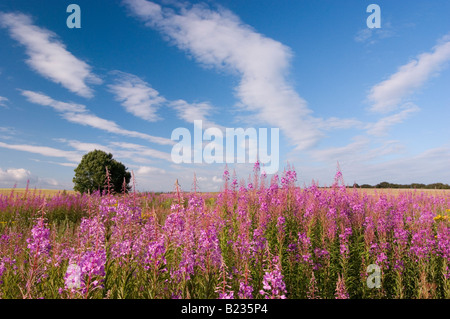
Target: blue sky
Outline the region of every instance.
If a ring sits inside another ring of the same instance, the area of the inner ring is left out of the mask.
[[[313,179],[323,185],[331,185],[338,161],[346,183],[375,184],[384,181],[399,183],[450,183],[450,67],[450,2],[443,0],[421,1],[305,1],[175,1],[117,0],[113,1],[3,0],[0,6],[0,187],[24,187],[29,179],[32,187],[63,189],[71,189],[74,170],[82,155],[93,149],[102,149],[111,153],[135,174],[138,190],[171,191],[176,178],[189,191],[195,171],[201,190],[219,190],[225,164],[175,164],[171,157],[173,130],[181,126],[192,131],[194,120],[202,120],[206,127],[229,128],[280,128],[280,175],[287,163],[295,167],[300,185],[309,185]],[[381,7],[381,29],[368,29],[366,8],[373,2]],[[73,2],[81,7],[81,28],[68,29],[66,8]],[[252,164],[227,164],[242,178],[247,178]]]

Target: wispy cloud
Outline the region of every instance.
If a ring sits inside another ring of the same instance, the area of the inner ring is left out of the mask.
[[[62,150],[50,147],[22,144],[9,144],[0,142],[0,147],[10,149],[16,150],[38,154],[49,157],[55,157],[64,158],[71,162],[78,162],[81,160],[81,156],[78,152]]]
[[[17,133],[15,129],[11,127],[1,127],[0,125],[0,139],[7,140],[9,140],[13,138],[16,133]]]
[[[354,137],[354,141],[347,145],[343,146],[335,147],[331,147],[323,149],[317,149],[309,151],[309,153],[315,161],[326,162],[331,161],[332,163],[353,157],[355,153],[356,154],[360,154],[366,152],[371,141],[367,137],[358,136]]]
[[[370,108],[371,111],[385,113],[395,110],[400,104],[404,102],[405,98],[424,85],[431,77],[439,72],[447,65],[450,60],[450,36],[446,36],[433,48],[432,52],[423,53],[408,63],[400,67],[397,72],[392,75],[386,80],[373,86],[370,91],[368,98],[372,104]]]
[[[404,122],[411,114],[420,111],[419,107],[411,103],[407,103],[402,106],[403,110],[395,114],[384,117],[375,123],[366,125],[366,129],[368,134],[378,136],[386,136],[391,126]]]
[[[31,68],[43,76],[56,83],[60,84],[70,91],[84,97],[93,97],[93,91],[86,83],[98,84],[102,82],[101,79],[92,73],[92,68],[85,62],[77,58],[67,50],[64,44],[58,40],[56,34],[46,29],[34,25],[30,17],[20,13],[8,13],[0,12],[0,26],[8,29],[11,37],[23,45],[29,58],[26,61]]]
[[[368,163],[372,161],[377,161],[381,160],[386,156],[397,154],[404,150],[404,148],[397,140],[386,140],[376,144],[368,136],[356,136],[352,138],[352,142],[344,146],[332,147],[321,149],[310,150],[308,153],[314,161],[334,165],[338,160],[340,164],[358,163]]]
[[[356,119],[343,119],[335,117],[331,117],[327,119],[323,119],[319,118],[313,120],[316,124],[316,126],[325,131],[328,130],[346,129],[353,128],[361,128],[365,125],[362,122]]]
[[[121,142],[112,142],[107,145],[103,145],[98,143],[93,143],[83,142],[76,140],[68,140],[59,138],[55,140],[75,149],[76,150],[85,153],[95,150],[101,150],[108,153],[112,153],[119,158],[125,158],[133,160],[135,162],[139,162],[139,158],[144,158],[161,159],[167,161],[171,160],[170,154],[141,145],[133,143]]]
[[[27,98],[29,102],[45,106],[51,106],[55,111],[59,112],[64,119],[70,122],[99,129],[111,133],[117,134],[119,135],[144,139],[153,143],[164,145],[171,145],[175,143],[172,140],[135,131],[128,130],[121,127],[115,122],[110,120],[104,119],[90,113],[87,108],[83,105],[72,103],[63,102],[55,100],[48,96],[37,92],[22,90],[21,94]]]
[[[291,50],[283,44],[256,32],[249,26],[241,22],[238,17],[231,12],[221,8],[214,12],[204,5],[183,6],[177,4],[179,13],[170,8],[164,8],[153,2],[142,0],[125,0],[132,13],[144,22],[148,26],[159,30],[181,49],[186,51],[203,65],[227,70],[240,75],[241,79],[235,91],[241,102],[239,104],[244,110],[253,112],[253,120],[269,124],[274,127],[279,127],[290,139],[299,150],[313,146],[323,135],[315,125],[309,109],[305,100],[298,95],[286,79],[286,75],[292,55]]]
[[[78,165],[78,163],[63,162],[47,161],[36,159],[31,158],[30,160],[34,161],[35,162],[40,162],[52,164],[61,166],[66,167],[76,168]]]
[[[369,45],[373,45],[383,39],[389,38],[395,36],[396,34],[390,22],[384,22],[381,28],[364,28],[358,31],[354,38],[355,42],[365,43]]]
[[[195,120],[202,120],[202,124],[203,128],[214,127],[220,127],[220,125],[216,124],[208,119],[208,118],[214,110],[213,106],[209,103],[205,102],[197,103],[189,103],[183,100],[177,100],[169,103],[169,106],[176,110],[179,118],[189,123],[194,123]]]
[[[137,169],[136,174],[139,176],[146,176],[154,174],[164,174],[167,172],[163,169],[162,169],[155,167],[145,166],[141,166]]]
[[[70,140],[68,141],[64,139],[56,139],[60,142],[66,143],[69,146],[73,148],[78,151],[80,151],[84,153],[87,153],[94,150],[101,150],[108,153],[114,153],[114,151],[109,147],[96,143],[88,143],[82,142],[75,140]]]
[[[8,100],[8,98],[0,96],[0,107],[8,108],[7,104],[6,103]]]
[[[155,89],[151,88],[149,84],[138,77],[134,75],[127,73],[117,71],[112,73],[118,76],[115,83],[108,86],[111,91],[115,96],[116,100],[120,102],[124,107],[126,111],[134,115],[147,121],[153,122],[159,120],[160,118],[156,113],[159,106],[166,101]]]
[[[115,71],[111,73],[117,76],[115,83],[108,86],[110,90],[115,96],[116,100],[120,102],[124,107],[126,111],[138,117],[148,121],[153,122],[161,119],[156,113],[159,107],[170,107],[176,111],[177,117],[189,123],[193,123],[196,120],[202,120],[204,128],[211,127],[218,127],[218,125],[207,119],[215,109],[209,102],[189,103],[184,100],[180,99],[172,101],[168,100],[146,82],[135,75],[119,71]]]
[[[153,149],[140,145],[132,143],[120,142],[112,142],[111,145],[114,146],[124,149],[129,153],[131,152],[132,156],[134,157],[139,156],[143,156],[155,158],[164,160],[169,161],[171,161],[171,157],[169,153],[164,152]]]
[[[26,97],[28,101],[35,104],[39,104],[44,106],[48,106],[52,107],[56,111],[62,113],[79,113],[88,112],[85,106],[80,104],[57,101],[44,94],[32,91],[26,90],[21,90],[21,94]]]

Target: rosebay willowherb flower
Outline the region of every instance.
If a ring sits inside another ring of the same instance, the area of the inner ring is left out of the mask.
[[[349,299],[349,295],[347,291],[344,279],[339,274],[338,278],[338,282],[337,280],[336,287],[335,298],[338,299]]]
[[[239,288],[238,297],[241,299],[253,299],[253,289],[252,285],[249,284],[242,281],[240,281],[239,284]]]
[[[3,274],[6,270],[6,267],[4,262],[2,261],[0,261],[0,285],[3,284],[2,278]]]
[[[151,242],[148,244],[146,252],[143,263],[144,263],[144,269],[165,272],[166,270],[164,267],[167,263],[165,256],[166,248],[165,250],[163,238]]]
[[[272,260],[272,265],[273,269],[270,271],[266,271],[263,278],[263,289],[259,293],[267,299],[285,299],[286,290],[286,286],[283,280],[284,277],[281,272],[279,264],[279,259],[276,255]]]
[[[37,222],[31,231],[31,237],[27,239],[27,243],[28,243],[27,247],[29,250],[32,258],[39,258],[42,256],[48,256],[51,248],[52,247],[49,236],[50,236],[50,230],[47,226],[46,222],[45,222],[43,217],[37,219]]]
[[[97,251],[88,251],[83,254],[80,259],[78,264],[81,270],[82,281],[81,284],[81,288],[84,293],[88,292],[89,290],[93,290],[100,287],[105,275],[106,253],[105,249],[101,249]]]

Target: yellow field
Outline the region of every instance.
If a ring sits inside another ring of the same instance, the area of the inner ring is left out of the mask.
[[[35,193],[37,195],[41,194],[39,195],[53,196],[63,192],[63,190],[40,189],[30,189],[32,188],[28,189],[28,193],[31,194]],[[9,195],[13,189],[11,188],[0,188],[0,194]],[[26,190],[25,188],[15,188],[14,190],[14,194],[24,194]],[[72,190],[66,190],[67,195],[68,194],[75,194],[76,192]]]
[[[411,189],[386,189],[388,188],[382,189],[384,188],[376,189],[364,189],[360,188],[362,189],[358,189],[359,192],[369,194],[367,195],[384,194],[388,194],[396,196],[400,194],[401,193],[407,193],[412,192],[416,194],[419,194],[423,192],[423,193],[433,195],[440,195],[444,194],[446,195],[450,195],[450,190],[440,189],[415,189],[417,190]]]

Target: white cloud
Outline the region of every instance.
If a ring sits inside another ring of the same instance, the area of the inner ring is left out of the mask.
[[[355,154],[360,154],[367,150],[368,145],[370,144],[370,140],[368,138],[360,136],[355,137],[353,142],[345,146],[335,147],[331,147],[323,149],[319,149],[308,151],[314,160],[323,162],[324,161],[328,162],[329,161],[334,162],[349,158],[354,157]]]
[[[312,121],[316,123],[316,126],[323,130],[349,129],[350,128],[361,128],[364,126],[362,122],[356,119],[343,119],[334,117],[330,117],[332,118],[324,119],[318,118]]]
[[[112,142],[111,145],[124,149],[130,154],[132,154],[133,157],[138,156],[146,156],[150,157],[164,160],[169,161],[171,161],[171,155],[168,153],[149,148],[144,146],[132,143],[118,142]]]
[[[322,168],[333,166],[338,162],[343,165],[349,165],[351,169],[357,166],[366,165],[369,163],[382,161],[389,156],[399,155],[403,152],[405,148],[399,141],[393,140],[387,140],[377,143],[376,143],[366,136],[355,136],[352,142],[344,146],[332,147],[308,151],[307,154],[312,158],[314,163],[320,163]],[[323,173],[317,170],[317,178],[323,177]]]
[[[111,72],[117,75],[116,83],[108,86],[110,90],[115,96],[116,100],[120,102],[128,112],[138,117],[148,121],[153,122],[161,119],[156,113],[158,108],[162,106],[167,106],[172,108],[176,111],[179,118],[189,123],[193,123],[196,120],[202,120],[204,128],[219,126],[212,122],[206,118],[215,110],[209,102],[191,103],[181,99],[173,101],[168,100],[162,96],[146,82],[135,75],[118,71]]]
[[[26,97],[28,101],[35,104],[39,104],[45,106],[50,106],[55,110],[62,113],[66,112],[79,113],[87,112],[86,106],[79,104],[73,103],[69,103],[57,101],[41,93],[36,92],[27,90],[21,90],[22,95]]]
[[[172,145],[173,141],[166,138],[158,137],[143,133],[129,130],[121,128],[118,124],[113,121],[104,119],[92,114],[80,113],[65,113],[61,116],[67,120],[71,122],[83,125],[88,126],[102,130],[112,133],[125,136],[138,138],[146,140],[155,143],[163,145]]]
[[[15,169],[10,169],[2,170],[0,167],[0,180],[3,185],[13,182],[20,182],[25,181],[31,177],[31,173],[30,171],[23,168]]]
[[[116,100],[122,103],[126,111],[138,117],[151,122],[156,121],[160,119],[156,113],[158,107],[166,101],[165,98],[159,95],[158,91],[150,87],[149,84],[134,75],[117,71],[113,73],[118,74],[118,77],[115,84],[109,86],[110,90],[115,96]]]
[[[223,182],[222,178],[215,176],[213,176],[212,179],[213,182],[216,183],[223,183]]]
[[[15,134],[16,134],[16,130],[14,128],[8,127],[1,127],[0,125],[0,138],[4,140],[7,140],[12,139]]]
[[[400,67],[397,72],[392,75],[386,80],[373,86],[370,91],[368,98],[371,104],[370,111],[386,113],[394,110],[403,102],[405,98],[424,85],[431,76],[436,74],[444,68],[450,59],[450,37],[448,36],[442,39],[439,44],[435,46],[431,52],[421,54],[415,59]]]
[[[77,58],[66,49],[65,45],[58,40],[56,34],[46,29],[35,26],[29,16],[19,13],[6,13],[0,12],[0,26],[8,29],[11,37],[20,43],[25,47],[28,58],[26,62],[31,68],[46,78],[61,85],[70,91],[84,97],[93,97],[93,90],[86,83],[100,84],[102,80],[92,73],[91,68],[87,63]]]
[[[137,176],[146,176],[156,174],[164,174],[167,172],[163,169],[161,169],[156,167],[144,166],[140,166],[137,170],[136,172]]]
[[[176,45],[190,54],[201,64],[227,70],[239,74],[242,78],[235,92],[241,101],[240,105],[245,110],[253,112],[253,122],[257,121],[267,123],[274,127],[279,127],[299,149],[307,148],[315,144],[322,136],[318,128],[314,126],[306,101],[300,97],[286,79],[286,74],[292,54],[290,49],[279,42],[266,37],[256,32],[250,27],[242,23],[237,16],[227,10],[221,9],[213,11],[202,5],[194,5],[190,7],[181,7],[179,15],[175,11],[145,0],[126,0],[125,2],[131,10],[134,15],[144,21],[146,25],[158,29]]]
[[[354,39],[355,39],[356,42],[364,42],[372,37],[373,32],[372,29],[366,28],[359,30]]]
[[[377,43],[379,40],[392,37],[396,34],[392,27],[391,23],[387,22],[383,23],[383,27],[381,28],[366,28],[359,30],[354,38],[355,42],[365,43],[371,45]]]
[[[49,162],[50,164],[54,164],[59,165],[64,167],[68,167],[75,168],[79,165],[75,163],[67,163],[53,162]]]
[[[87,153],[94,150],[101,150],[108,153],[113,153],[113,151],[111,148],[95,143],[86,143],[75,140],[69,140],[71,141],[67,141],[67,144],[77,150],[82,152]],[[65,142],[65,140],[61,140],[61,142]]]
[[[208,120],[207,117],[214,110],[211,104],[206,102],[196,103],[189,103],[183,100],[175,100],[177,101],[170,102],[169,105],[176,110],[179,118],[189,123],[193,123],[197,120],[201,120],[203,129],[211,127],[215,127],[219,128],[221,126],[214,123]]]
[[[0,96],[0,107],[8,108],[6,107],[8,107],[6,103],[8,100],[8,98]]]
[[[21,144],[9,144],[0,142],[0,147],[10,149],[28,152],[45,156],[54,157],[59,157],[64,158],[72,162],[79,162],[81,159],[81,155],[77,152],[71,151],[67,151],[45,146],[40,146]]]
[[[64,119],[70,122],[103,130],[107,132],[130,137],[134,137],[144,139],[151,142],[163,145],[171,145],[175,143],[171,139],[159,137],[135,131],[128,130],[121,127],[114,121],[104,119],[90,113],[89,112],[84,105],[82,105],[57,101],[41,93],[23,90],[22,94],[27,98],[29,102],[51,107],[55,110],[59,112]]]
[[[132,143],[120,142],[112,142],[108,144],[108,146],[96,143],[90,143],[82,142],[77,140],[55,139],[57,141],[65,144],[73,148],[78,151],[83,153],[87,153],[94,150],[101,150],[105,152],[113,154],[116,158],[125,159],[130,159],[134,162],[139,163],[147,163],[152,161],[148,158],[157,159],[161,159],[167,161],[171,160],[170,154],[144,146]]]
[[[28,182],[30,188],[51,189],[56,189],[61,188],[62,184],[60,184],[55,178],[40,177],[33,174],[28,170],[23,168],[11,168],[3,170],[4,169],[0,168],[0,187],[11,188],[11,187],[24,188]],[[70,186],[66,188],[71,188]]]
[[[403,106],[403,110],[395,114],[388,116],[384,117],[377,122],[366,126],[368,134],[378,136],[382,136],[387,135],[389,128],[395,124],[401,123],[410,116],[410,114],[417,112],[421,109],[412,103],[408,103]]]

